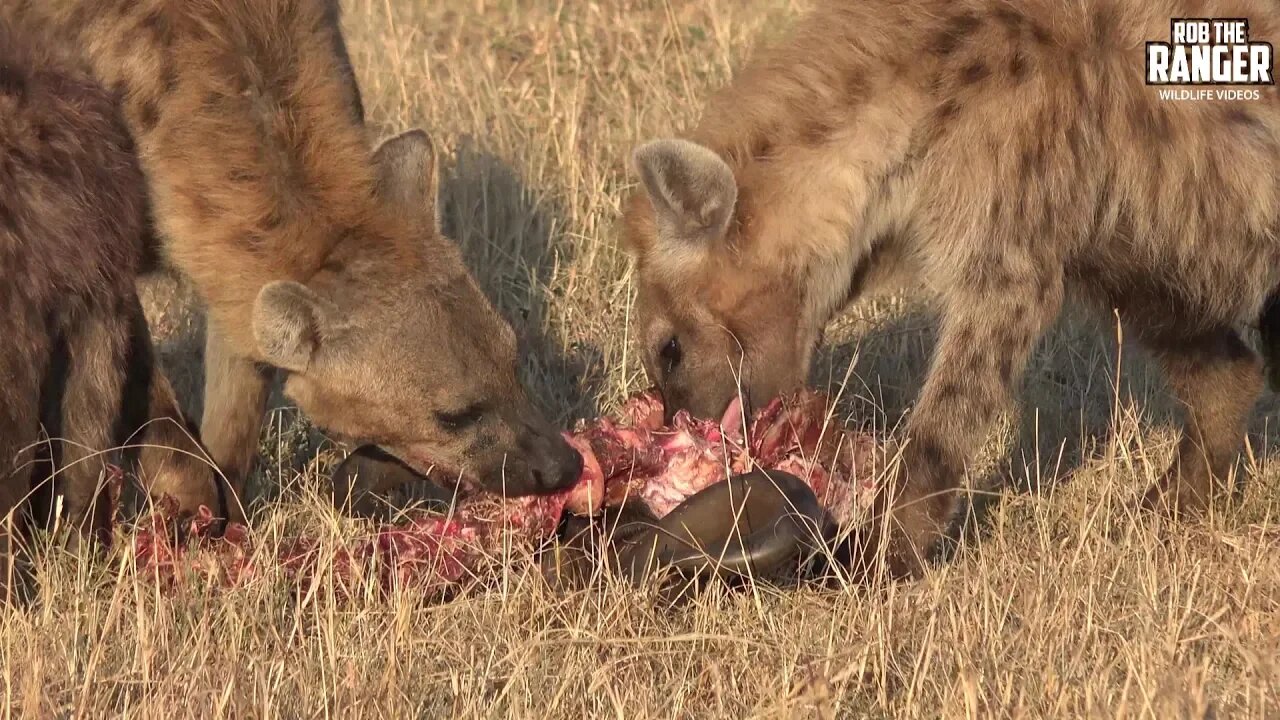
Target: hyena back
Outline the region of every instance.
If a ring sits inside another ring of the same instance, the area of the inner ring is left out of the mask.
[[[1186,412],[1186,430],[1173,465],[1145,500],[1183,510],[1201,509],[1229,475],[1262,382],[1260,360],[1242,340],[1238,329],[1257,318],[1280,279],[1280,242],[1277,238],[1280,95],[1268,85],[1255,101],[1166,102],[1144,83],[1144,42],[1167,38],[1173,16],[1247,17],[1255,41],[1280,34],[1280,13],[1272,2],[1096,0],[1065,4],[1049,0],[872,0],[823,3],[784,41],[759,55],[711,102],[698,126],[685,139],[651,141],[633,157],[643,186],[627,207],[624,235],[638,263],[639,309],[646,366],[676,406],[718,413],[742,384],[756,402],[805,379],[822,328],[835,313],[883,279],[909,273],[935,293],[941,312],[940,335],[927,380],[908,422],[903,472],[884,495],[891,562],[900,571],[917,572],[953,511],[956,487],[973,452],[1015,391],[1028,356],[1070,291],[1118,313],[1124,326],[1157,356]],[[1280,312],[1274,304],[1263,319],[1280,326]]]
[[[431,144],[421,131],[409,131],[369,151],[359,97],[338,26],[335,0],[234,0],[216,3],[179,0],[51,0],[10,9],[18,22],[51,29],[71,45],[87,49],[87,59],[102,82],[119,89],[149,184],[157,230],[166,260],[190,279],[209,311],[202,438],[238,493],[254,461],[267,393],[266,367],[285,375],[285,392],[316,423],[341,439],[378,445],[420,471],[469,476],[512,494],[550,491],[575,480],[581,460],[529,400],[517,379],[515,337],[466,271],[458,248],[438,233],[433,212],[434,162]]]

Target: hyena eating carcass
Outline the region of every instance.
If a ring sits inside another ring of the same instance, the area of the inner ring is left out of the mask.
[[[1241,340],[1240,326],[1255,320],[1280,281],[1280,186],[1280,95],[1268,85],[1256,102],[1167,102],[1144,83],[1143,52],[1146,41],[1169,37],[1170,18],[1193,16],[1248,18],[1253,40],[1280,38],[1280,9],[1272,2],[1161,0],[912,0],[821,2],[786,40],[759,54],[713,101],[688,137],[648,142],[633,154],[643,189],[632,198],[625,217],[625,238],[638,263],[638,313],[646,364],[673,406],[718,414],[742,384],[755,402],[804,381],[825,323],[880,279],[906,271],[923,280],[939,301],[942,326],[929,374],[908,423],[902,471],[880,502],[891,569],[916,574],[944,531],[966,463],[1019,382],[1027,358],[1070,290],[1119,315],[1127,330],[1158,358],[1185,410],[1185,432],[1170,471],[1146,494],[1145,504],[1197,511],[1226,485],[1262,382],[1260,358]],[[1274,347],[1280,311],[1274,303],[1262,321]]]
[[[333,0],[232,0],[217,3],[180,0],[43,0],[4,9],[17,23],[49,29],[72,47],[82,48],[100,81],[119,89],[148,181],[158,235],[168,262],[189,278],[209,310],[202,439],[238,494],[256,456],[270,367],[285,375],[285,392],[315,422],[341,438],[380,446],[419,471],[470,476],[513,495],[555,490],[576,480],[582,460],[527,398],[517,379],[515,337],[466,271],[458,249],[439,234],[434,221],[431,144],[420,131],[409,131],[370,151]]]
[[[131,139],[114,97],[86,74],[21,33],[0,23],[0,274],[4,279],[0,300],[0,456],[0,600],[8,597],[19,533],[26,515],[45,522],[56,509],[58,520],[72,527],[71,540],[107,530],[110,506],[104,483],[111,451],[126,443],[158,442],[170,449],[151,451],[156,466],[191,467],[184,452],[199,451],[193,441],[167,437],[164,423],[182,423],[181,417],[148,418],[147,389],[152,361],[150,339],[133,283],[143,255],[147,218],[145,185]],[[205,467],[187,479],[212,486],[212,473]]]

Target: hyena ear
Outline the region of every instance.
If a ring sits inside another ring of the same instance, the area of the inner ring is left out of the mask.
[[[643,144],[633,152],[633,162],[654,207],[661,235],[668,238],[709,241],[723,236],[733,215],[738,189],[732,170],[715,152],[694,142],[676,139],[662,139]]]
[[[381,198],[394,204],[415,218],[429,222],[435,227],[439,227],[437,195],[438,179],[438,165],[435,144],[422,129],[413,129],[385,140],[375,151],[373,157],[377,175],[376,191]]]
[[[260,291],[255,301],[252,316],[252,328],[261,358],[273,366],[292,372],[302,372],[307,369],[333,323],[338,309],[302,283],[287,281],[276,281],[267,284]]]

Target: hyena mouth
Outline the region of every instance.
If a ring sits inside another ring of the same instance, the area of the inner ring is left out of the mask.
[[[429,454],[406,448],[379,446],[379,450],[394,458],[427,481],[450,490],[458,489],[470,492],[480,488],[479,478],[467,470],[439,462]]]
[[[479,479],[465,469],[440,462],[430,454],[415,450],[409,447],[389,445],[373,442],[344,434],[327,431],[329,437],[350,452],[355,452],[359,449],[376,461],[398,463],[419,476],[420,480],[430,482],[447,490],[463,490],[469,492],[480,487]]]

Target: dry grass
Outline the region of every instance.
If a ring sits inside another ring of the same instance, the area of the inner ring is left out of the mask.
[[[486,589],[434,607],[407,594],[339,603],[323,580],[303,599],[270,582],[217,596],[194,590],[172,599],[158,597],[122,566],[45,553],[41,594],[34,608],[0,614],[4,704],[15,716],[390,717],[493,716],[538,717],[865,717],[1012,716],[1275,717],[1280,715],[1280,490],[1271,456],[1276,400],[1263,401],[1245,466],[1252,483],[1239,507],[1199,523],[1179,525],[1133,515],[1128,502],[1166,464],[1172,445],[1170,406],[1157,376],[1114,342],[1115,330],[1066,324],[1047,342],[1028,374],[1025,409],[990,446],[991,467],[974,484],[1009,488],[998,501],[973,504],[982,517],[964,551],[921,583],[874,589],[714,592],[687,606],[666,608],[647,593],[606,584],[583,594],[554,595],[517,561]],[[546,405],[568,420],[606,410],[643,382],[626,337],[631,291],[627,263],[612,239],[630,146],[691,122],[704,91],[725,81],[742,55],[800,9],[788,0],[711,0],[695,4],[646,0],[347,0],[347,29],[372,123],[385,132],[421,124],[453,151],[443,196],[449,232],[465,244],[476,273],[527,339],[529,382]],[[897,297],[857,308],[835,328],[814,382],[839,381],[853,362],[848,409],[856,417],[893,425],[912,398],[930,342],[929,315]],[[361,532],[360,525],[339,521],[315,499],[314,434],[284,410],[266,432],[257,521],[263,536],[304,525],[336,539]],[[198,377],[198,321],[162,286],[148,298],[170,363],[190,393]]]

